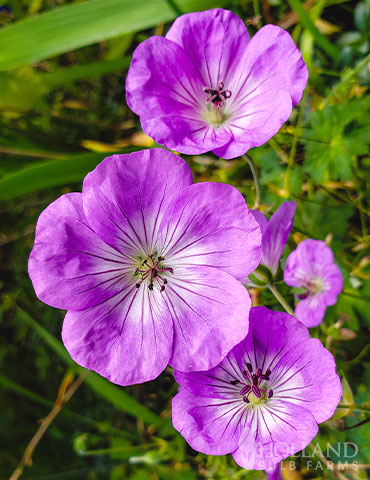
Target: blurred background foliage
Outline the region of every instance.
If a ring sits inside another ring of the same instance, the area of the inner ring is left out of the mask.
[[[71,360],[59,337],[64,313],[38,302],[27,274],[27,259],[32,246],[35,223],[40,212],[62,193],[80,190],[83,177],[111,152],[127,152],[155,145],[142,133],[138,120],[125,104],[124,83],[133,49],[148,36],[165,34],[172,20],[181,13],[221,6],[234,10],[247,24],[251,35],[264,24],[274,23],[289,31],[302,51],[311,75],[303,98],[279,133],[265,146],[248,151],[258,170],[262,191],[262,211],[268,215],[287,199],[298,202],[295,222],[284,257],[305,237],[324,240],[332,247],[344,277],[344,290],[335,306],[329,308],[324,323],[311,331],[334,353],[345,391],[335,418],[321,426],[317,439],[325,455],[327,443],[352,442],[358,446],[358,452],[330,451],[333,462],[357,461],[361,467],[332,473],[320,462],[320,452],[306,451],[306,455],[295,458],[297,471],[283,470],[284,479],[338,478],[366,479],[370,460],[370,422],[350,429],[370,416],[370,356],[369,352],[370,250],[369,219],[370,207],[370,95],[370,1],[333,0],[243,0],[239,1],[189,0],[10,0],[0,4],[0,385],[0,478],[8,478],[17,466],[29,441],[49,412],[59,412],[34,451],[32,465],[26,466],[22,479],[126,479],[264,479],[262,472],[247,472],[239,468],[230,456],[210,457],[194,452],[172,427],[170,405],[177,388],[169,368],[154,382],[122,389],[91,372],[66,405],[62,403],[86,373]],[[197,181],[229,182],[239,188],[252,208],[255,196],[253,179],[246,160],[225,161],[210,155],[186,157]],[[253,302],[282,310],[267,290],[252,290]],[[294,304],[293,292],[281,281],[278,286],[290,304]]]

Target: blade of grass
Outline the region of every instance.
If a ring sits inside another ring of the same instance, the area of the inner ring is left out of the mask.
[[[323,35],[319,31],[312,21],[309,15],[304,8],[299,0],[288,0],[289,4],[299,17],[300,21],[304,28],[311,32],[317,45],[321,47],[329,56],[335,60],[338,58],[339,52],[337,48]]]
[[[165,422],[159,417],[134,399],[123,390],[123,388],[111,383],[106,379],[91,371],[89,375],[85,378],[85,383],[91,387],[96,393],[105,399],[117,408],[124,412],[142,420],[147,423],[159,427],[163,426]],[[17,306],[17,312],[18,318],[27,324],[37,333],[38,333],[51,349],[64,361],[69,365],[75,364],[77,370],[81,372],[85,369],[76,365],[61,342],[57,339],[25,311]]]
[[[21,20],[0,30],[0,71],[13,69],[46,59],[50,57],[127,33],[147,29],[160,23],[170,21],[177,16],[172,5],[165,0],[89,0],[59,7],[45,13]],[[220,6],[220,2],[213,0],[183,0],[177,4],[180,10],[186,12],[207,9],[213,6]]]

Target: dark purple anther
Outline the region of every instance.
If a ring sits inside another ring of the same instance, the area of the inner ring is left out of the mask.
[[[246,363],[246,365],[248,369],[248,370],[251,374],[253,371],[252,365],[250,363]]]
[[[239,380],[236,380],[236,379],[229,382],[233,385],[237,385],[239,382],[240,384]]]
[[[268,368],[265,373],[266,376],[268,376],[272,373],[271,372],[270,368]]]
[[[250,377],[249,373],[245,370],[243,370],[243,373],[242,371],[244,378],[248,381],[250,381]]]
[[[240,391],[240,395],[243,396],[247,394],[251,389],[252,387],[249,385],[245,385]]]
[[[153,291],[151,290],[153,290],[153,285],[151,282],[148,286],[149,290]]]
[[[260,377],[262,375],[262,371],[261,368],[257,368],[256,373],[257,377]]]
[[[273,395],[273,391],[271,388],[268,393],[268,398],[271,398]]]
[[[257,385],[258,383],[258,378],[256,374],[254,374],[252,375],[253,385]]]
[[[261,398],[261,392],[259,388],[255,385],[253,385],[252,390],[252,391],[257,398]]]
[[[246,403],[250,403],[249,399],[247,397],[243,397],[243,401]]]

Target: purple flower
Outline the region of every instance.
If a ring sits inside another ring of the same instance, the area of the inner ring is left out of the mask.
[[[271,25],[264,26],[250,41],[247,29],[241,19],[232,12],[220,8],[206,11],[187,14],[177,18],[165,37],[154,36],[145,41],[135,50],[126,85],[126,96],[128,105],[140,118],[144,132],[160,144],[186,154],[201,154],[212,150],[217,155],[226,159],[238,157],[249,149],[263,144],[275,134],[289,117],[293,107],[300,99],[307,81],[308,72],[300,53],[289,34],[278,27]]]
[[[293,224],[293,219],[296,208],[296,202],[284,202],[274,213],[268,222],[266,218],[259,210],[252,210],[251,212],[259,224],[262,232],[262,255],[261,264],[267,267],[275,277],[278,270],[280,259]]]
[[[245,339],[233,349],[217,367],[205,372],[183,373],[175,370],[175,377],[182,388],[173,400],[173,425],[195,450],[208,454],[219,455],[230,453],[241,467],[248,469],[269,469],[284,458],[299,451],[308,445],[318,431],[318,424],[332,417],[341,396],[341,383],[336,371],[334,358],[322,345],[319,340],[310,338],[307,328],[293,316],[261,307],[253,307],[250,313],[250,329]]]
[[[250,301],[247,291],[238,280],[257,266],[261,255],[261,236],[259,227],[250,213],[242,196],[236,189],[226,184],[206,183],[193,184],[191,171],[183,159],[163,149],[153,149],[126,155],[115,155],[106,159],[84,179],[82,193],[72,193],[61,196],[41,214],[37,224],[35,243],[29,262],[29,272],[38,297],[47,304],[67,310],[62,333],[64,344],[74,360],[85,367],[96,371],[113,382],[123,385],[133,384],[155,378],[168,364],[185,371],[208,369],[216,365],[247,332]]]
[[[343,286],[343,282],[341,273],[334,261],[333,251],[322,241],[308,239],[302,241],[292,253],[288,256],[284,271],[284,280],[289,286],[298,287],[305,289],[304,293],[297,295],[299,301],[295,310],[295,315],[308,327],[313,327],[318,325],[323,320],[327,306],[334,305]]]
[[[279,463],[275,464],[275,465],[265,469],[266,476],[266,480],[282,480],[281,471],[281,464]]]

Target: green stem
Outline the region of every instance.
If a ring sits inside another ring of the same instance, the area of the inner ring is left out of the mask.
[[[269,284],[268,287],[269,288],[271,292],[281,305],[286,311],[288,313],[293,316],[294,316],[294,312],[293,311],[289,305],[282,296],[273,284]]]
[[[361,411],[370,412],[370,407],[364,407],[360,405],[354,404],[348,405],[340,404],[336,407],[339,408],[343,409],[356,410]]]
[[[253,179],[255,185],[256,193],[255,203],[253,207],[254,209],[258,208],[261,203],[261,193],[257,172],[255,166],[252,160],[249,156],[245,155],[243,157],[248,163],[250,167],[252,173]]]

